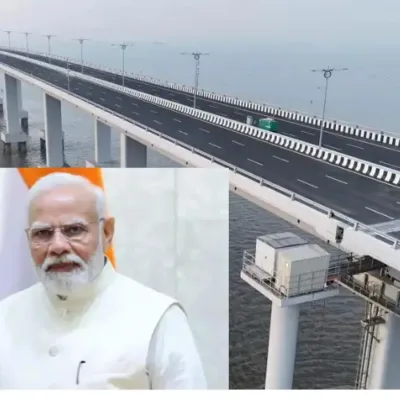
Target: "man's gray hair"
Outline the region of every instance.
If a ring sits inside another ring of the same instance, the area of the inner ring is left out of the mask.
[[[106,218],[106,204],[104,192],[101,188],[93,184],[86,178],[81,176],[63,172],[56,172],[47,175],[38,180],[30,189],[28,195],[28,207],[30,207],[33,201],[40,195],[59,187],[76,185],[81,186],[89,190],[95,195],[98,214],[99,218]]]

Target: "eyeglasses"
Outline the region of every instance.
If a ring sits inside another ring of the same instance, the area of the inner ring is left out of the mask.
[[[31,228],[25,229],[29,239],[33,245],[44,245],[50,243],[58,229],[65,239],[70,242],[80,242],[84,241],[87,236],[89,232],[89,227],[91,224],[100,223],[104,221],[104,217],[100,219],[95,221],[84,223],[76,223],[66,224],[58,226],[53,226],[37,228]]]

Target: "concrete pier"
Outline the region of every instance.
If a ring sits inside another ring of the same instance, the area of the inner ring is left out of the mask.
[[[64,165],[62,119],[61,101],[53,97],[46,93],[43,93],[44,111],[45,131],[46,153],[47,167],[63,167]]]
[[[1,139],[4,144],[4,150],[7,154],[11,152],[11,143],[17,143],[20,151],[26,151],[27,134],[21,131],[20,122],[20,108],[21,101],[19,98],[21,93],[19,81],[15,78],[7,74],[4,75],[5,83],[4,114],[4,117],[6,121],[6,132],[2,132]]]
[[[110,162],[112,160],[111,149],[111,127],[96,118],[94,120],[95,142],[95,163],[98,164]]]
[[[22,86],[21,82],[17,79],[17,91],[18,95],[17,97],[18,101],[18,105],[19,115],[20,125],[23,131],[26,132],[28,131],[28,112],[25,110],[23,108]]]
[[[121,168],[146,168],[147,164],[147,147],[141,143],[131,138],[124,134],[121,134],[120,151],[120,164]]]

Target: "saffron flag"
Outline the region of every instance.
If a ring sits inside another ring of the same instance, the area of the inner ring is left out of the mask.
[[[30,286],[37,281],[29,250],[26,234],[27,222],[28,191],[39,179],[53,172],[65,172],[85,177],[94,184],[105,190],[101,168],[11,168],[0,170],[0,290],[0,300],[14,293]],[[114,248],[110,248],[106,255],[114,267],[115,265]]]

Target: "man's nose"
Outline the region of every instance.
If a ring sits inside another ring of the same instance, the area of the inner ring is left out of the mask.
[[[60,255],[71,252],[70,251],[70,244],[66,238],[64,236],[59,230],[56,230],[50,242],[48,250],[51,255]]]

